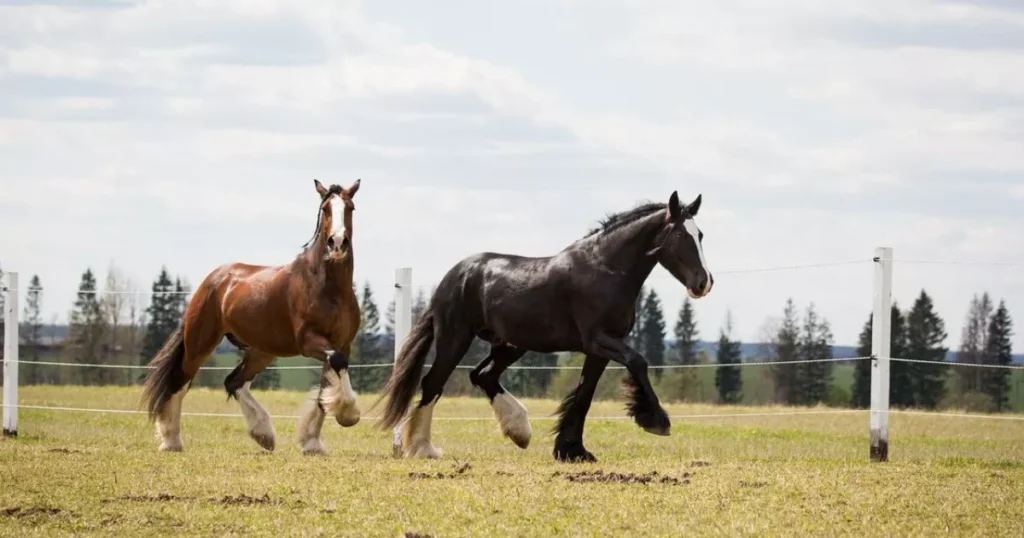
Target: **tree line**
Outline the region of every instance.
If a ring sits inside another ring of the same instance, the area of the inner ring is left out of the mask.
[[[820,404],[865,408],[870,405],[870,360],[855,360],[852,373],[837,379],[831,326],[812,303],[801,308],[788,298],[778,318],[771,318],[762,326],[756,359],[780,363],[746,372],[738,366],[744,360],[741,341],[733,335],[733,315],[729,311],[708,345],[703,345],[693,301],[685,299],[672,326],[673,346],[666,343],[669,330],[661,300],[656,291],[644,288],[638,297],[636,322],[626,341],[648,359],[656,389],[665,401],[744,403],[747,392],[762,392],[757,400],[786,405],[810,406]],[[91,268],[81,275],[77,296],[68,315],[68,335],[59,347],[65,357],[78,363],[147,364],[182,320],[191,290],[187,280],[162,267],[145,295],[113,265],[109,267],[102,288]],[[922,363],[891,362],[890,404],[894,407],[936,408],[954,407],[993,411],[1009,408],[1010,372],[1004,369],[970,367],[948,368],[945,325],[924,289],[907,312],[892,305],[891,356],[926,361]],[[1012,361],[1012,320],[1004,300],[995,304],[988,293],[972,297],[956,361],[976,365],[1009,365]],[[360,305],[361,324],[352,349],[353,365],[388,364],[394,359],[394,300],[382,312],[368,281],[356,290]],[[509,391],[528,397],[560,397],[576,386],[578,370],[509,370],[503,380]],[[57,369],[25,366],[25,383],[121,384],[139,382],[142,372],[103,368]],[[48,350],[47,326],[43,319],[42,282],[33,274],[26,289],[22,328],[26,361],[37,360]],[[362,392],[378,392],[391,373],[388,367],[352,368],[352,382]],[[475,394],[466,369],[459,369],[446,387],[446,394]],[[559,364],[558,355],[529,352],[516,364],[523,366],[554,366]],[[488,355],[489,344],[475,338],[462,365],[476,365]],[[859,336],[857,356],[871,356],[872,318],[870,314]],[[610,369],[597,396],[612,397],[625,372]],[[280,371],[268,370],[254,380],[254,387],[271,389],[283,386]],[[413,303],[413,320],[424,310],[433,291],[421,288]],[[220,386],[223,374],[201,374],[200,385]],[[319,379],[320,371],[312,368],[304,382],[314,385]],[[712,366],[708,369],[663,367],[702,364]],[[574,356],[563,364],[582,365],[582,357]]]

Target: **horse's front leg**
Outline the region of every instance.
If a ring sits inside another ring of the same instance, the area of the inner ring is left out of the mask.
[[[599,381],[609,361],[605,358],[592,355],[587,355],[582,369],[580,381],[576,389],[568,395],[558,409],[560,417],[555,429],[557,433],[554,450],[554,456],[557,461],[576,463],[581,462],[597,462],[597,458],[584,447],[583,441],[584,423],[589,410]]]
[[[342,427],[351,427],[359,422],[361,414],[356,397],[349,378],[349,349],[339,350],[334,349],[326,338],[318,335],[307,333],[303,340],[302,355],[322,361],[324,365],[320,386],[313,390],[308,404],[301,414],[298,433],[305,454],[318,454],[324,451],[320,436],[322,425],[326,413],[333,415]]]
[[[648,365],[644,357],[627,345],[622,339],[616,338],[602,332],[598,334],[587,343],[588,354],[593,354],[624,365],[630,374],[625,383],[630,401],[627,406],[628,415],[634,417],[636,424],[649,433],[664,436],[669,435],[671,427],[669,417],[660,404],[651,384],[648,374]]]

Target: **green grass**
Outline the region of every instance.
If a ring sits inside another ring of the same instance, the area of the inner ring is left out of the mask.
[[[306,535],[395,537],[410,531],[432,536],[678,536],[683,535],[1024,536],[1024,421],[892,415],[890,463],[868,462],[868,414],[726,417],[673,420],[672,437],[646,435],[629,421],[591,420],[587,427],[587,446],[602,461],[593,465],[563,465],[552,461],[549,419],[557,402],[526,399],[534,429],[534,443],[524,452],[499,435],[485,399],[442,398],[435,417],[485,417],[479,421],[435,421],[433,439],[446,455],[438,461],[391,459],[391,433],[373,429],[371,420],[346,430],[329,421],[323,431],[328,457],[302,458],[294,440],[295,419],[277,419],[278,446],[275,454],[264,453],[246,436],[242,418],[184,417],[184,454],[159,454],[152,427],[143,416],[21,410],[19,438],[0,440],[0,535],[260,536]],[[22,387],[20,400],[26,405],[135,409],[139,388]],[[193,389],[186,400],[185,412],[238,413],[237,403],[226,401],[222,390]],[[566,474],[598,471],[640,475],[658,472],[655,483],[592,483],[567,480]],[[273,414],[296,415],[304,394],[281,391],[255,394]],[[801,409],[670,405],[670,414],[797,412]],[[598,402],[591,416],[622,416],[622,402]],[[417,478],[409,473],[427,473],[433,478]],[[680,483],[660,483],[667,476]]]

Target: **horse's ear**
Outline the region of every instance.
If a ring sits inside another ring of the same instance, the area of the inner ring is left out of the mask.
[[[701,205],[702,199],[702,195],[699,193],[695,200],[687,207],[687,211],[690,216],[696,216],[698,212]]]
[[[328,190],[323,186],[319,180],[315,179],[314,178],[314,182],[316,189],[322,199],[328,192]]]
[[[681,213],[681,210],[678,193],[674,191],[671,196],[669,202],[668,206],[670,218],[675,219],[679,217]]]
[[[353,197],[358,191],[360,187],[361,183],[361,179],[357,179],[347,190],[349,197]]]

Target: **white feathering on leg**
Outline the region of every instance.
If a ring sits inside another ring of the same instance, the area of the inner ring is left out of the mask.
[[[318,404],[320,389],[316,388],[312,390],[305,402],[302,409],[297,430],[299,443],[302,447],[302,454],[307,455],[318,455],[327,453],[320,437],[326,414]]]
[[[443,453],[431,444],[431,434],[432,412],[439,396],[430,403],[424,406],[415,408],[402,430],[403,440],[403,454],[405,458],[440,459]]]
[[[181,452],[183,449],[183,444],[181,436],[181,417],[183,400],[189,389],[189,385],[186,385],[169,399],[162,414],[157,418],[156,423],[157,434],[161,440],[160,451],[171,452]]]
[[[529,422],[527,410],[511,393],[504,392],[496,395],[492,402],[492,409],[503,434],[513,441],[519,448],[526,449],[529,445],[532,434],[532,428]]]
[[[273,451],[276,443],[276,434],[269,414],[252,395],[249,389],[251,382],[247,382],[235,392],[248,428],[249,435],[265,450]]]
[[[347,369],[342,369],[339,373],[329,368],[324,375],[327,381],[326,387],[322,389],[321,403],[326,410],[335,417],[339,424],[345,427],[352,427],[360,421],[361,412],[358,406],[355,393],[351,385]]]

